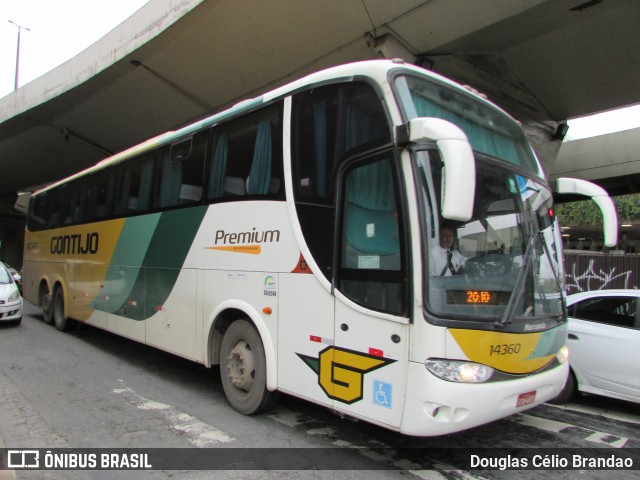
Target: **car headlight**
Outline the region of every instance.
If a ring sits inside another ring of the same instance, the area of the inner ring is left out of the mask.
[[[455,360],[437,359],[429,359],[425,361],[425,367],[435,376],[444,380],[462,383],[480,383],[488,381],[493,374],[494,370],[492,367],[472,362]]]
[[[17,289],[9,296],[8,301],[9,302],[15,302],[19,300],[20,298],[20,294],[18,290]]]

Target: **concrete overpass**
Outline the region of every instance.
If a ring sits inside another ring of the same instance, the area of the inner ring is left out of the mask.
[[[604,188],[612,195],[617,195],[631,193],[640,193],[640,128],[627,130],[563,143],[559,151],[557,159],[549,173],[550,178],[567,177],[579,178],[591,181],[598,184]],[[633,242],[637,245],[636,252],[640,247],[640,216],[636,218],[619,218],[620,228],[620,239],[624,242]],[[565,234],[570,235],[574,246],[579,238],[586,239],[585,248],[588,248],[590,239],[601,237],[600,226],[580,225],[571,225]]]
[[[640,102],[640,89],[630,88],[640,77],[640,38],[636,33],[640,20],[640,2],[633,0],[521,0],[514,2],[490,0],[332,0],[305,3],[296,0],[153,0],[98,42],[58,68],[0,100],[0,196],[4,196],[5,217],[9,216],[16,192],[69,175],[146,138],[214,112],[238,100],[276,86],[308,72],[339,63],[378,57],[402,57],[479,89],[523,122],[547,168],[553,165],[563,132],[557,128],[568,118]]]
[[[557,159],[549,173],[551,178],[564,177],[579,178],[595,182],[604,188],[612,195],[640,192],[640,128],[627,130],[563,143],[559,151]]]

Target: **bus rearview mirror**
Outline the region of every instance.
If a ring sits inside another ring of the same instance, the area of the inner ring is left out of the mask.
[[[589,197],[597,204],[601,211],[603,216],[604,245],[608,247],[616,247],[618,239],[618,225],[616,209],[613,201],[605,190],[599,186],[591,182],[585,180],[572,178],[559,178],[556,180],[555,191],[560,194],[576,194]]]
[[[445,218],[460,221],[467,221],[472,218],[475,193],[475,162],[471,146],[467,137],[461,129],[452,123],[442,119],[429,117],[421,117],[410,120],[408,126],[410,142],[431,141],[435,142],[444,165],[441,188],[442,194],[442,210],[441,215]]]

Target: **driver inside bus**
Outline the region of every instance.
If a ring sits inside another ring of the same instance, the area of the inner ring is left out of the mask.
[[[453,226],[446,224],[440,226],[439,239],[439,245],[433,248],[430,253],[430,272],[431,276],[447,276],[456,275],[462,273],[462,268],[467,260],[458,250],[454,249],[455,231]]]

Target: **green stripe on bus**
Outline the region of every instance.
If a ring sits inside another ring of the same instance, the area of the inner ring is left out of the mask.
[[[91,305],[94,309],[111,313],[116,313],[129,299],[137,297],[131,293],[137,282],[143,262],[157,225],[161,217],[160,213],[135,217],[126,219],[123,226],[113,253],[108,270],[103,281],[103,285],[96,299]]]
[[[116,307],[113,313],[135,320],[144,320],[154,315],[158,308],[163,306],[172,290],[206,212],[207,208],[202,206],[192,208],[163,212],[154,229],[141,264],[140,270],[127,298],[121,298],[119,304],[113,303]]]

